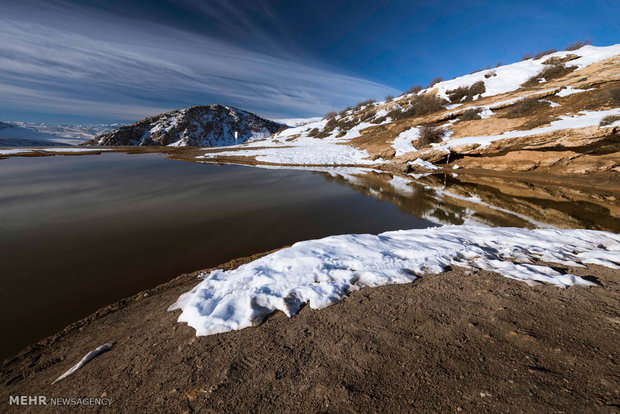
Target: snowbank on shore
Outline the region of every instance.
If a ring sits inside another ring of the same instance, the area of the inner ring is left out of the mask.
[[[473,227],[469,226],[447,226],[427,229],[388,232],[377,235],[362,234],[339,235],[317,240],[303,241],[230,271],[217,270],[200,276],[204,280],[190,291],[182,295],[169,310],[182,309],[178,320],[196,329],[197,335],[207,335],[245,328],[254,325],[276,310],[280,310],[290,317],[298,312],[304,302],[314,309],[326,307],[339,301],[350,292],[361,288],[413,282],[420,274],[438,273],[450,266],[495,271],[507,277],[533,284],[542,282],[562,287],[577,286],[591,286],[592,282],[570,274],[563,274],[547,266],[532,264],[540,261],[577,266],[589,263],[620,269],[620,236],[612,233],[587,230],[565,230]]]

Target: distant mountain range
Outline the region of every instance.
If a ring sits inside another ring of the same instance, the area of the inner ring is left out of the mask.
[[[130,125],[124,126],[101,134],[83,144],[102,146],[189,146],[212,147],[226,146],[266,137],[287,126],[280,123],[262,118],[255,114],[236,108],[217,104],[208,106],[195,106],[172,111],[147,118]],[[234,138],[237,131],[237,139]]]
[[[97,135],[114,128],[119,124],[74,125],[50,125],[42,123],[6,122],[0,122],[0,147],[29,146],[59,146],[78,145],[88,140],[92,139]]]

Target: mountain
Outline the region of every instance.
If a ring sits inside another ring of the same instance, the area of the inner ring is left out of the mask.
[[[236,144],[234,133],[238,131],[238,143],[264,138],[287,126],[276,122],[264,119],[252,113],[239,109],[216,104],[208,106],[195,106],[172,111],[147,118],[131,125],[121,127],[109,132],[101,134],[85,144],[90,145],[113,146],[187,146],[216,147]]]
[[[321,120],[281,131],[263,140],[242,145],[223,152],[206,151],[200,158],[222,162],[226,161],[291,165],[363,165],[399,173],[449,172],[453,174],[496,174],[513,173],[543,180],[577,177],[585,183],[587,179],[599,184],[603,178],[610,183],[620,177],[620,44],[602,47],[582,45],[562,51],[546,51],[518,62],[485,69],[446,81],[435,81],[425,88],[416,86],[397,97],[389,97],[381,101],[368,100],[338,112],[329,113]]]
[[[0,122],[0,147],[15,146],[57,146],[78,145],[115,126],[102,124],[98,125],[50,125],[42,123],[8,122]]]

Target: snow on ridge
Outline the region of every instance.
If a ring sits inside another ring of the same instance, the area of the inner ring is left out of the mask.
[[[290,127],[297,127],[305,125],[311,123],[319,121],[323,119],[323,117],[311,117],[309,118],[292,118],[278,119],[274,119],[273,121],[286,125]]]
[[[565,115],[559,116],[559,120],[551,121],[550,125],[529,130],[516,130],[508,131],[498,135],[482,136],[475,136],[458,138],[438,144],[433,144],[432,150],[444,149],[448,149],[466,145],[479,145],[480,150],[486,148],[493,142],[500,140],[537,135],[567,129],[574,129],[594,126],[598,125],[603,118],[610,115],[620,115],[620,107],[615,109],[600,111],[581,111],[577,114],[573,116],[569,116]]]
[[[442,272],[448,266],[495,271],[504,276],[531,284],[546,283],[561,287],[594,285],[594,283],[574,275],[561,273],[547,266],[532,264],[539,261],[577,266],[593,264],[619,269],[620,235],[602,231],[580,230],[497,228],[466,226],[446,226],[433,228],[388,232],[377,235],[363,234],[338,235],[316,240],[303,241],[229,271],[218,270],[200,275],[203,280],[190,291],[182,295],[168,310],[182,310],[178,320],[194,328],[198,336],[207,335],[242,329],[257,324],[274,311],[281,310],[289,317],[297,313],[304,302],[314,309],[324,308],[337,302],[353,291],[366,287],[410,283],[419,275]]]
[[[436,89],[438,96],[448,100],[446,92],[464,86],[470,86],[479,81],[484,82],[486,90],[480,97],[487,97],[513,91],[530,78],[540,72],[546,66],[542,63],[552,57],[564,57],[570,53],[580,57],[566,63],[567,66],[575,66],[579,69],[620,54],[620,43],[615,45],[600,47],[588,45],[577,50],[556,52],[539,59],[530,59],[490,69],[482,70],[471,74],[440,82],[420,93],[424,93]],[[485,78],[492,73],[496,75]]]

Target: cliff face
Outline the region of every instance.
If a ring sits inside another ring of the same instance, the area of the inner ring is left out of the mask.
[[[284,126],[276,122],[264,119],[252,113],[232,107],[228,107],[216,104],[208,106],[196,106],[177,110],[150,117],[130,125],[121,127],[112,131],[97,136],[85,145],[114,146],[190,146],[213,147],[235,145],[235,131],[239,133],[237,143],[242,143],[249,140],[265,138]]]

